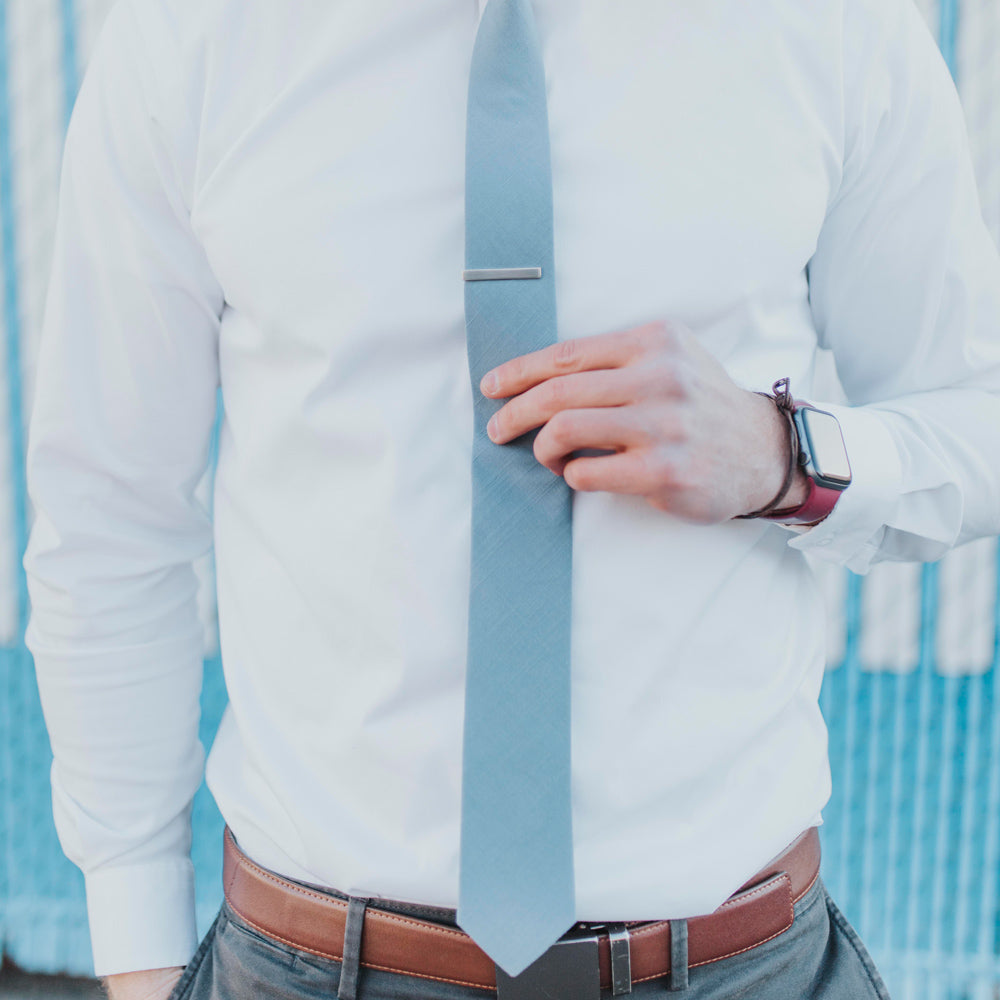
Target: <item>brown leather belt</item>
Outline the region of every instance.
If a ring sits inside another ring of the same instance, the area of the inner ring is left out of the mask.
[[[739,954],[780,935],[793,925],[793,906],[811,887],[819,874],[820,851],[818,831],[811,827],[713,913],[688,919],[688,966],[695,967]],[[225,834],[224,883],[226,901],[238,917],[261,933],[295,949],[341,962],[348,902],[285,879],[258,866],[241,852],[227,827]],[[365,910],[360,959],[361,966],[484,989],[496,989],[495,967],[492,961],[462,930],[377,908],[377,899]],[[668,975],[670,968],[670,929],[668,921],[627,923],[632,984]],[[598,939],[601,988],[610,989],[613,981],[610,936],[603,932]]]

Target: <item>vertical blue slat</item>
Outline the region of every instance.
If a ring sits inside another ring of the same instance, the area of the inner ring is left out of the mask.
[[[21,462],[19,450],[20,411],[18,385],[11,384],[11,354],[16,362],[18,354],[19,313],[13,184],[13,160],[11,144],[10,109],[8,82],[8,40],[6,3],[0,1],[0,244],[3,254],[3,271],[0,277],[3,284],[3,326],[6,372],[8,379],[8,403],[11,416],[10,436],[11,448],[9,457],[15,506],[13,525],[0,525],[0,531],[13,530],[17,541],[19,527],[23,522],[15,508],[21,493],[18,484]],[[17,646],[10,650],[0,646],[0,850],[0,919],[9,920],[10,881],[14,866],[13,847],[9,831],[15,813],[13,783],[17,776],[10,744],[11,735],[15,732],[12,690],[15,676]],[[19,589],[19,622],[23,621],[25,598]],[[8,928],[0,925],[0,933],[6,939]],[[19,567],[18,580],[20,585],[22,572]]]
[[[942,750],[938,758],[938,795],[937,818],[932,855],[933,881],[931,895],[931,953],[944,961],[943,953],[947,945],[945,934],[954,932],[955,910],[962,907],[963,901],[948,898],[946,894],[947,879],[950,873],[951,842],[949,837],[953,812],[953,772],[956,750],[956,711],[958,696],[958,677],[950,676],[943,680],[943,727]]]
[[[74,104],[78,88],[79,76],[78,71],[77,20],[74,0],[60,0],[60,10],[62,45],[62,63],[64,106],[64,113],[67,124]]]
[[[939,0],[939,13],[938,44],[953,79],[958,80],[957,49],[957,42],[960,0]]]
[[[910,845],[910,857],[905,949],[909,952],[915,952],[921,947],[920,932],[925,923],[921,916],[925,912],[926,898],[921,891],[921,873],[926,870],[925,847],[926,789],[928,782],[928,767],[932,702],[932,682],[935,620],[937,585],[937,566],[932,564],[923,568],[921,584],[921,630],[920,641],[917,749],[913,838]]]
[[[939,758],[939,786],[938,821],[935,840],[934,879],[932,894],[932,922],[931,949],[933,954],[939,954],[943,943],[941,936],[946,926],[954,924],[954,901],[946,900],[945,877],[948,870],[947,845],[951,803],[951,783],[954,751],[955,685],[951,680],[945,686],[944,749]],[[939,0],[939,19],[938,44],[953,79],[958,80],[957,49],[957,35],[959,12],[959,0]],[[932,572],[933,591],[930,596],[933,612],[933,622],[936,623],[937,565],[925,567],[925,574]],[[930,650],[936,650],[935,635],[924,636],[924,641],[931,642]],[[962,907],[964,900],[958,900],[958,909]],[[949,985],[955,984],[953,976]]]
[[[896,675],[894,687],[888,825],[888,854],[886,884],[886,913],[882,937],[882,947],[887,951],[896,949],[900,946],[896,938],[896,917],[899,911],[898,898],[897,873],[901,868],[911,839],[901,837],[902,815],[904,800],[904,756],[909,740],[910,733],[907,727],[907,707],[906,694],[910,686],[908,676]]]
[[[846,689],[843,710],[844,751],[840,779],[840,797],[843,804],[839,836],[839,855],[835,867],[841,874],[840,893],[845,909],[851,908],[852,870],[852,852],[851,832],[854,774],[854,749],[856,744],[858,692],[860,667],[859,652],[862,601],[861,596],[862,578],[854,574],[849,574],[845,599],[845,651],[843,669]]]
[[[875,920],[873,909],[879,902],[884,908],[885,902],[881,891],[882,875],[881,865],[876,865],[876,853],[879,831],[884,819],[879,803],[879,786],[880,762],[884,753],[882,739],[882,717],[883,689],[887,681],[888,671],[882,669],[873,677],[869,675],[867,688],[870,700],[870,715],[867,730],[867,755],[863,820],[863,838],[861,848],[861,887],[860,925],[867,929],[885,925],[885,920]]]
[[[13,497],[13,534],[16,554],[23,554],[27,540],[26,491],[24,477],[24,444],[23,403],[21,379],[21,313],[20,309],[13,156],[11,130],[12,109],[9,95],[7,16],[6,3],[0,3],[0,243],[3,255],[5,356],[4,360],[8,397],[8,419],[10,446],[9,476]],[[27,616],[27,592],[23,568],[20,564],[16,568],[18,613],[17,645],[22,645]]]
[[[1000,673],[1000,545],[997,549],[997,568],[998,582],[994,612],[994,654],[990,678],[990,691],[989,706],[992,722],[990,729],[987,763],[988,779],[984,830],[985,854],[979,886],[978,928],[977,955],[983,958],[994,955],[996,946],[998,870],[1000,866],[1000,699],[1000,683],[997,678]]]
[[[974,676],[970,679],[970,690],[965,731],[966,744],[963,750],[962,798],[960,813],[959,857],[957,883],[957,915],[955,931],[955,950],[964,955],[970,951],[969,928],[975,917],[973,912],[976,897],[974,880],[980,876],[975,872],[973,852],[983,827],[978,818],[983,814],[977,797],[981,791],[979,776],[982,770],[982,752],[981,731],[983,723],[983,697],[984,677]]]

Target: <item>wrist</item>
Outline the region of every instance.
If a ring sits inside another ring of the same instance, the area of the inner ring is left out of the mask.
[[[792,508],[798,507],[805,503],[810,491],[810,483],[805,471],[801,465],[797,465],[793,474],[792,483],[782,502],[782,506]]]
[[[823,520],[831,513],[843,492],[852,482],[852,473],[839,423],[835,415],[805,402],[792,400],[789,393],[790,411],[795,440],[796,462],[801,468],[808,485],[808,492],[804,500],[795,506],[782,505],[767,512],[762,516],[773,521],[784,524],[811,526]]]
[[[796,460],[794,432],[788,417],[775,403],[774,397],[755,392],[749,392],[751,407],[757,411],[754,418],[746,422],[752,433],[754,449],[757,461],[746,466],[747,484],[742,502],[744,510],[738,517],[754,517],[766,510],[797,505],[805,500],[809,488],[808,479]]]
[[[770,399],[788,427],[788,445],[784,478],[778,492],[763,507],[735,516],[741,518],[764,518],[784,524],[813,525],[824,519],[831,511],[842,493],[851,483],[852,475],[839,423],[834,414],[794,399],[789,388],[789,379],[785,377],[774,382],[772,394],[758,393],[761,397]]]

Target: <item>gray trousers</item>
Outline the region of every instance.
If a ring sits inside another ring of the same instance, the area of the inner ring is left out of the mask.
[[[638,999],[673,996],[680,1000],[870,1000],[889,1000],[885,985],[860,940],[828,895],[819,879],[795,906],[795,922],[783,934],[739,955],[694,968],[678,968],[672,976],[635,985],[630,996]],[[345,954],[346,978],[356,969],[356,983],[341,991],[342,964],[297,950],[246,925],[225,903],[172,993],[169,1000],[332,1000],[341,992],[356,992],[357,1000],[489,1000],[496,992],[356,967],[357,955]],[[611,990],[602,992],[602,999],[611,997]]]

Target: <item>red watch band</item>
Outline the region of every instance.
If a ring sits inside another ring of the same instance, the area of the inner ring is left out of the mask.
[[[844,491],[820,486],[807,472],[809,491],[804,501],[798,507],[779,509],[764,515],[766,519],[785,524],[812,525],[822,520],[831,513]],[[808,407],[812,405],[802,400],[793,399],[791,406],[793,413],[802,407]]]
[[[791,524],[813,524],[825,518],[833,510],[843,491],[835,490],[820,486],[813,479],[809,478],[809,491],[804,502],[797,507],[778,511],[763,516],[767,519],[780,523]]]

